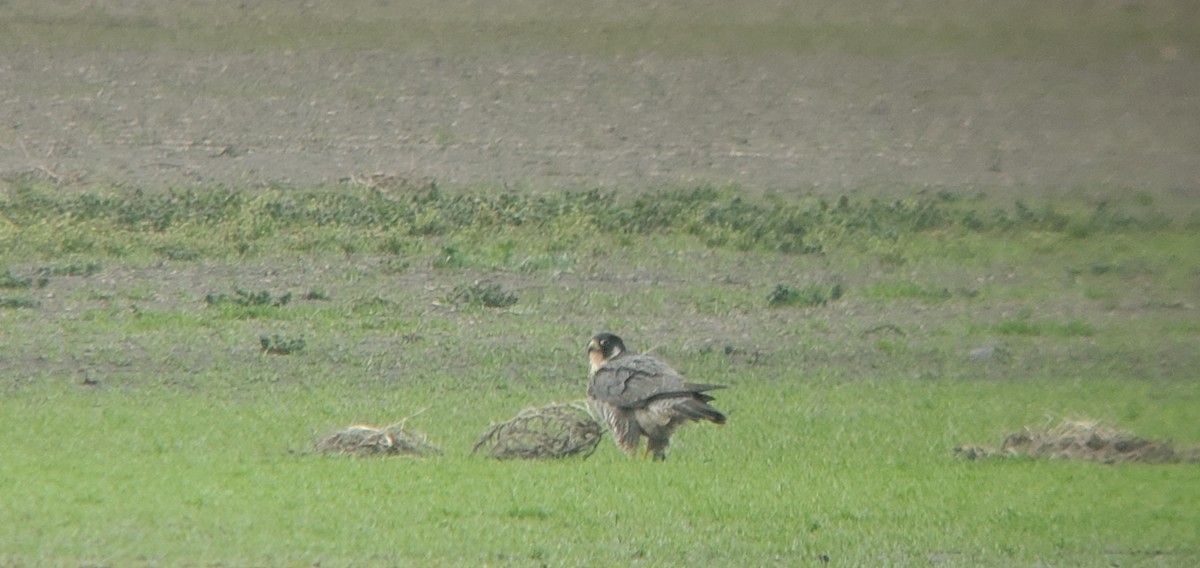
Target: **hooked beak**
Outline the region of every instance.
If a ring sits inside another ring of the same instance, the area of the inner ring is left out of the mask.
[[[591,339],[588,344],[587,349],[589,353],[601,350],[599,343],[596,339]]]

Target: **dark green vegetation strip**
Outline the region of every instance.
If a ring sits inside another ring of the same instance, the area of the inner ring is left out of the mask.
[[[283,249],[306,252],[352,247],[344,252],[399,253],[413,238],[449,237],[531,229],[546,237],[545,247],[560,250],[595,235],[620,237],[659,235],[688,235],[711,247],[799,254],[823,254],[832,245],[869,240],[893,241],[906,234],[948,231],[983,234],[1046,232],[1081,238],[1097,233],[1162,231],[1195,221],[1175,221],[1151,209],[1110,208],[1104,202],[1089,209],[1068,210],[1051,206],[1036,207],[1017,202],[1014,207],[993,207],[942,192],[901,199],[747,199],[730,190],[707,188],[664,191],[633,197],[598,191],[527,194],[499,192],[449,193],[435,189],[392,194],[349,187],[288,191],[186,190],[158,193],[127,191],[77,193],[24,184],[0,199],[0,215],[9,229],[6,239],[12,249],[49,255],[78,252],[103,253],[118,257],[140,252],[139,242],[161,256],[178,260],[251,253],[258,244],[279,241]],[[281,238],[302,229],[309,234],[306,239]],[[446,256],[453,265],[459,250],[447,247]]]

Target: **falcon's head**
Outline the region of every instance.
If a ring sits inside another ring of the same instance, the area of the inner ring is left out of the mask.
[[[592,337],[588,345],[588,353],[591,364],[591,369],[593,372],[599,367],[610,359],[617,356],[626,351],[623,341],[617,336],[610,333],[601,333]]]

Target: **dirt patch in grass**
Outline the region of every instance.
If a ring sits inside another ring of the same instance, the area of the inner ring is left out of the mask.
[[[968,459],[1025,457],[1093,461],[1109,464],[1130,462],[1147,463],[1200,463],[1200,447],[1176,450],[1169,441],[1148,440],[1131,432],[1121,430],[1094,420],[1063,420],[1058,424],[1047,429],[1035,429],[1027,427],[1018,432],[1009,434],[999,448],[968,446],[954,448],[955,455]]]

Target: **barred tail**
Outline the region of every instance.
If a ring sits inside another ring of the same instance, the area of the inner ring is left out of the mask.
[[[683,401],[674,407],[683,415],[693,420],[706,420],[718,424],[724,424],[726,421],[726,416],[706,403],[713,398],[703,395],[701,395],[696,398]]]

